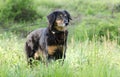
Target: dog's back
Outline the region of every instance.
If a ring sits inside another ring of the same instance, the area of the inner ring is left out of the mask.
[[[35,59],[40,59],[39,55],[41,54],[42,55],[43,52],[42,51],[45,49],[45,45],[44,44],[45,44],[45,35],[46,35],[46,32],[47,31],[46,28],[42,28],[32,31],[31,33],[29,33],[29,35],[27,36],[27,40],[25,45],[26,56],[27,56],[27,58],[29,60],[29,58],[35,58]],[[38,51],[38,52],[37,51]],[[36,52],[37,52],[37,53]],[[35,53],[36,53],[36,54]]]

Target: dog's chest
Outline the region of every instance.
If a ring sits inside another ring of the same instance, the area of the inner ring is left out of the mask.
[[[47,45],[51,45],[49,46],[53,45],[51,46],[56,45],[64,45],[65,43],[66,37],[67,37],[65,33],[57,33],[53,34],[49,34],[47,40]]]
[[[47,46],[48,54],[52,56],[53,55],[57,52],[58,53],[63,53],[63,47],[65,46],[61,45],[53,45],[51,46]]]
[[[47,38],[47,46],[48,54],[51,55],[55,55],[55,53],[60,53],[58,54],[63,53],[63,50],[65,46],[66,41],[66,37],[67,37],[66,33],[58,33],[54,34],[49,34]]]

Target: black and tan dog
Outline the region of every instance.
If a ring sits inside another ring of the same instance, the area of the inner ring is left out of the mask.
[[[45,61],[45,62],[50,60],[51,59],[55,60],[60,59],[64,58],[63,59],[64,61],[65,57],[67,42],[67,34],[68,36],[67,25],[68,25],[70,20],[71,20],[71,17],[69,13],[65,10],[63,11],[55,11],[51,13],[51,14],[47,16],[49,22],[49,26],[46,28],[42,28],[35,30],[32,32],[27,36],[27,40],[25,46],[26,53],[28,62],[29,63],[31,64],[32,63],[32,59]]]

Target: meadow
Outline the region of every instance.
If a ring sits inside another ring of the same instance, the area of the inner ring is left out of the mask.
[[[0,77],[120,77],[120,26],[119,28],[120,20],[120,1],[118,0],[103,0],[105,1],[99,0],[67,0],[35,0],[37,1],[29,0],[27,1],[33,1],[32,5],[34,5],[32,7],[40,17],[37,18],[33,20],[31,19],[27,21],[26,20],[22,21],[22,19],[19,21],[15,21],[14,15],[18,15],[15,12],[12,17],[9,17],[9,13],[10,14],[14,13],[10,11],[11,8],[5,8],[12,5],[11,2],[16,0],[5,0],[8,2],[5,2],[1,0],[0,3],[0,11],[0,18],[0,70]],[[50,63],[48,67],[43,64],[44,63],[39,62],[32,68],[31,68],[27,65],[26,58],[24,50],[24,44],[26,40],[26,35],[33,30],[42,27],[46,27],[47,25],[47,20],[46,16],[51,12],[57,9],[65,9],[69,11],[72,17],[72,20],[69,27],[68,28],[69,32],[68,41],[67,53],[65,61],[63,65],[61,67],[61,65],[58,61]],[[22,3],[19,6],[21,9]],[[8,3],[11,5],[6,5]],[[17,1],[21,1],[23,0],[19,0]]]

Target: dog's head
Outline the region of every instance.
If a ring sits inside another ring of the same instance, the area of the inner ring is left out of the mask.
[[[51,29],[55,29],[59,31],[64,31],[69,23],[70,20],[72,20],[70,14],[65,10],[63,11],[55,11],[51,13],[51,14],[47,16],[49,23],[49,28]]]

